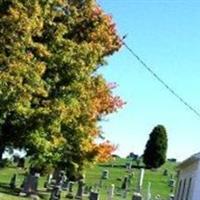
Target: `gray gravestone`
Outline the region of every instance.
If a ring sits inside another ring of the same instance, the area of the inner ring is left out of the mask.
[[[174,200],[175,197],[174,194],[170,194],[169,199],[170,200]]]
[[[80,179],[82,180],[79,180],[78,185],[77,194],[76,192],[76,197],[74,198],[78,199],[82,199],[83,197],[83,195],[85,183],[84,179]]]
[[[50,173],[47,177],[47,179],[45,183],[44,184],[44,188],[48,188],[50,185],[52,181],[53,175],[51,174]]]
[[[116,185],[112,184],[108,191],[108,200],[113,200],[114,196],[115,186]]]
[[[52,189],[51,195],[49,200],[60,200],[61,194],[61,192],[62,190],[60,185],[56,185],[55,187],[54,185],[53,191]]]
[[[168,170],[166,168],[163,173],[163,176],[168,176]]]
[[[29,174],[24,180],[23,183],[23,187],[21,193],[25,193],[27,195],[35,194],[37,193],[38,181],[38,174],[34,175]]]
[[[71,199],[73,199],[74,195],[73,197],[73,190],[74,182],[70,181],[69,180],[68,187],[68,195],[67,193],[66,198]]]
[[[145,172],[143,168],[141,168],[140,171],[139,180],[138,181],[137,192],[134,193],[132,197],[132,200],[142,200],[141,190],[142,188],[143,180],[144,176],[144,172]]]
[[[56,182],[52,190],[50,200],[60,200],[62,189],[63,184],[66,179],[65,173],[64,171],[60,171],[56,179]]]
[[[151,200],[151,183],[149,181],[147,191],[147,200]]]
[[[122,190],[122,197],[125,198],[127,197],[128,187],[128,178],[129,177],[125,176],[123,181],[122,184],[121,188]]]
[[[89,200],[99,200],[99,193],[97,192],[91,192],[89,198]]]
[[[134,193],[132,199],[133,200],[142,200],[143,199],[141,194],[139,193]]]

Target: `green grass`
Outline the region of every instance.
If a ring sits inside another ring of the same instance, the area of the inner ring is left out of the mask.
[[[121,187],[122,182],[116,179],[123,179],[128,173],[126,169],[121,167],[116,167],[119,166],[127,164],[127,159],[116,159],[115,161],[111,161],[103,165],[97,165],[87,169],[85,175],[86,173],[86,184],[90,186],[95,185],[93,184],[98,184],[101,176],[102,171],[105,169],[109,170],[109,179],[103,181],[103,185],[100,191],[100,200],[106,200],[107,192],[111,184],[115,184],[115,191]],[[147,192],[148,182],[151,182],[151,186],[152,196],[153,197],[159,193],[162,199],[167,199],[170,192],[170,188],[168,187],[169,176],[163,176],[164,169],[168,170],[169,174],[175,174],[176,163],[167,163],[159,169],[155,171],[149,170],[145,170],[144,182],[142,192],[145,197]],[[30,198],[24,198],[17,196],[18,192],[14,193],[8,189],[8,185],[11,177],[14,173],[17,173],[17,187],[19,188],[23,180],[24,175],[24,171],[20,169],[13,168],[0,169],[0,200],[25,200]],[[139,169],[133,169],[133,173],[134,175],[131,182],[131,186],[128,195],[127,199],[131,199],[131,197],[137,186],[137,182],[139,175]],[[41,177],[39,182],[39,186],[40,194],[42,194],[44,199],[49,199],[49,194],[45,192],[45,190],[43,187],[46,177]],[[121,200],[122,198],[121,196],[117,196],[113,199],[117,200]],[[63,192],[63,197],[66,195],[66,192]],[[73,189],[76,191],[76,188]],[[67,199],[63,198],[61,199]],[[87,199],[89,198],[84,198]]]

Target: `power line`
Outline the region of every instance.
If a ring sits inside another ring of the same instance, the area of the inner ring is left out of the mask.
[[[196,116],[200,118],[200,112],[199,112],[185,100],[173,89],[162,79],[161,79],[159,75],[154,72],[152,68],[147,65],[143,60],[143,59],[138,56],[133,49],[130,48],[124,41],[124,40],[126,37],[125,35],[122,39],[122,42],[123,44],[134,57],[134,59],[135,57],[147,71],[159,82],[174,96],[190,110],[194,113],[195,113]]]

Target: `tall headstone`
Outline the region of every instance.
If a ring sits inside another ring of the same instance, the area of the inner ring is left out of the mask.
[[[141,193],[143,183],[144,173],[145,172],[143,168],[141,168],[140,171],[140,173],[138,181],[137,192],[134,193],[132,199],[133,200],[142,200],[143,199]]]
[[[50,200],[60,200],[61,196],[62,188],[63,184],[66,179],[65,173],[64,171],[60,171],[56,179],[55,185],[53,187],[51,194]]]
[[[27,195],[36,194],[37,192],[38,182],[38,178],[39,178],[38,174],[33,175],[29,174],[24,180],[23,183],[23,187],[21,193],[22,195],[23,193]]]
[[[66,196],[66,198],[71,199],[73,199],[74,195],[73,194],[73,190],[74,182],[70,181],[69,180],[68,187],[68,192]]]
[[[138,183],[138,188],[137,192],[140,193],[142,188],[144,176],[145,171],[142,167],[140,170],[139,182]]]
[[[127,197],[128,187],[128,178],[129,177],[125,176],[123,181],[122,184],[121,188],[122,190],[122,197],[125,198]]]
[[[80,179],[82,180],[79,180],[78,185],[77,193],[75,198],[78,199],[82,199],[83,197],[84,187],[85,183],[84,179]]]
[[[50,174],[47,176],[47,179],[44,184],[44,188],[48,188],[50,186],[53,176],[54,175]]]
[[[147,191],[147,200],[151,200],[151,183],[149,181]]]
[[[107,200],[113,200],[114,196],[115,186],[114,184],[111,184],[111,186],[108,190],[108,196]]]

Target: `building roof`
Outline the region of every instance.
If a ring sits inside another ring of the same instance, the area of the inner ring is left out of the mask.
[[[194,154],[182,162],[178,165],[178,168],[183,168],[195,162],[200,161],[200,152],[195,154]]]

